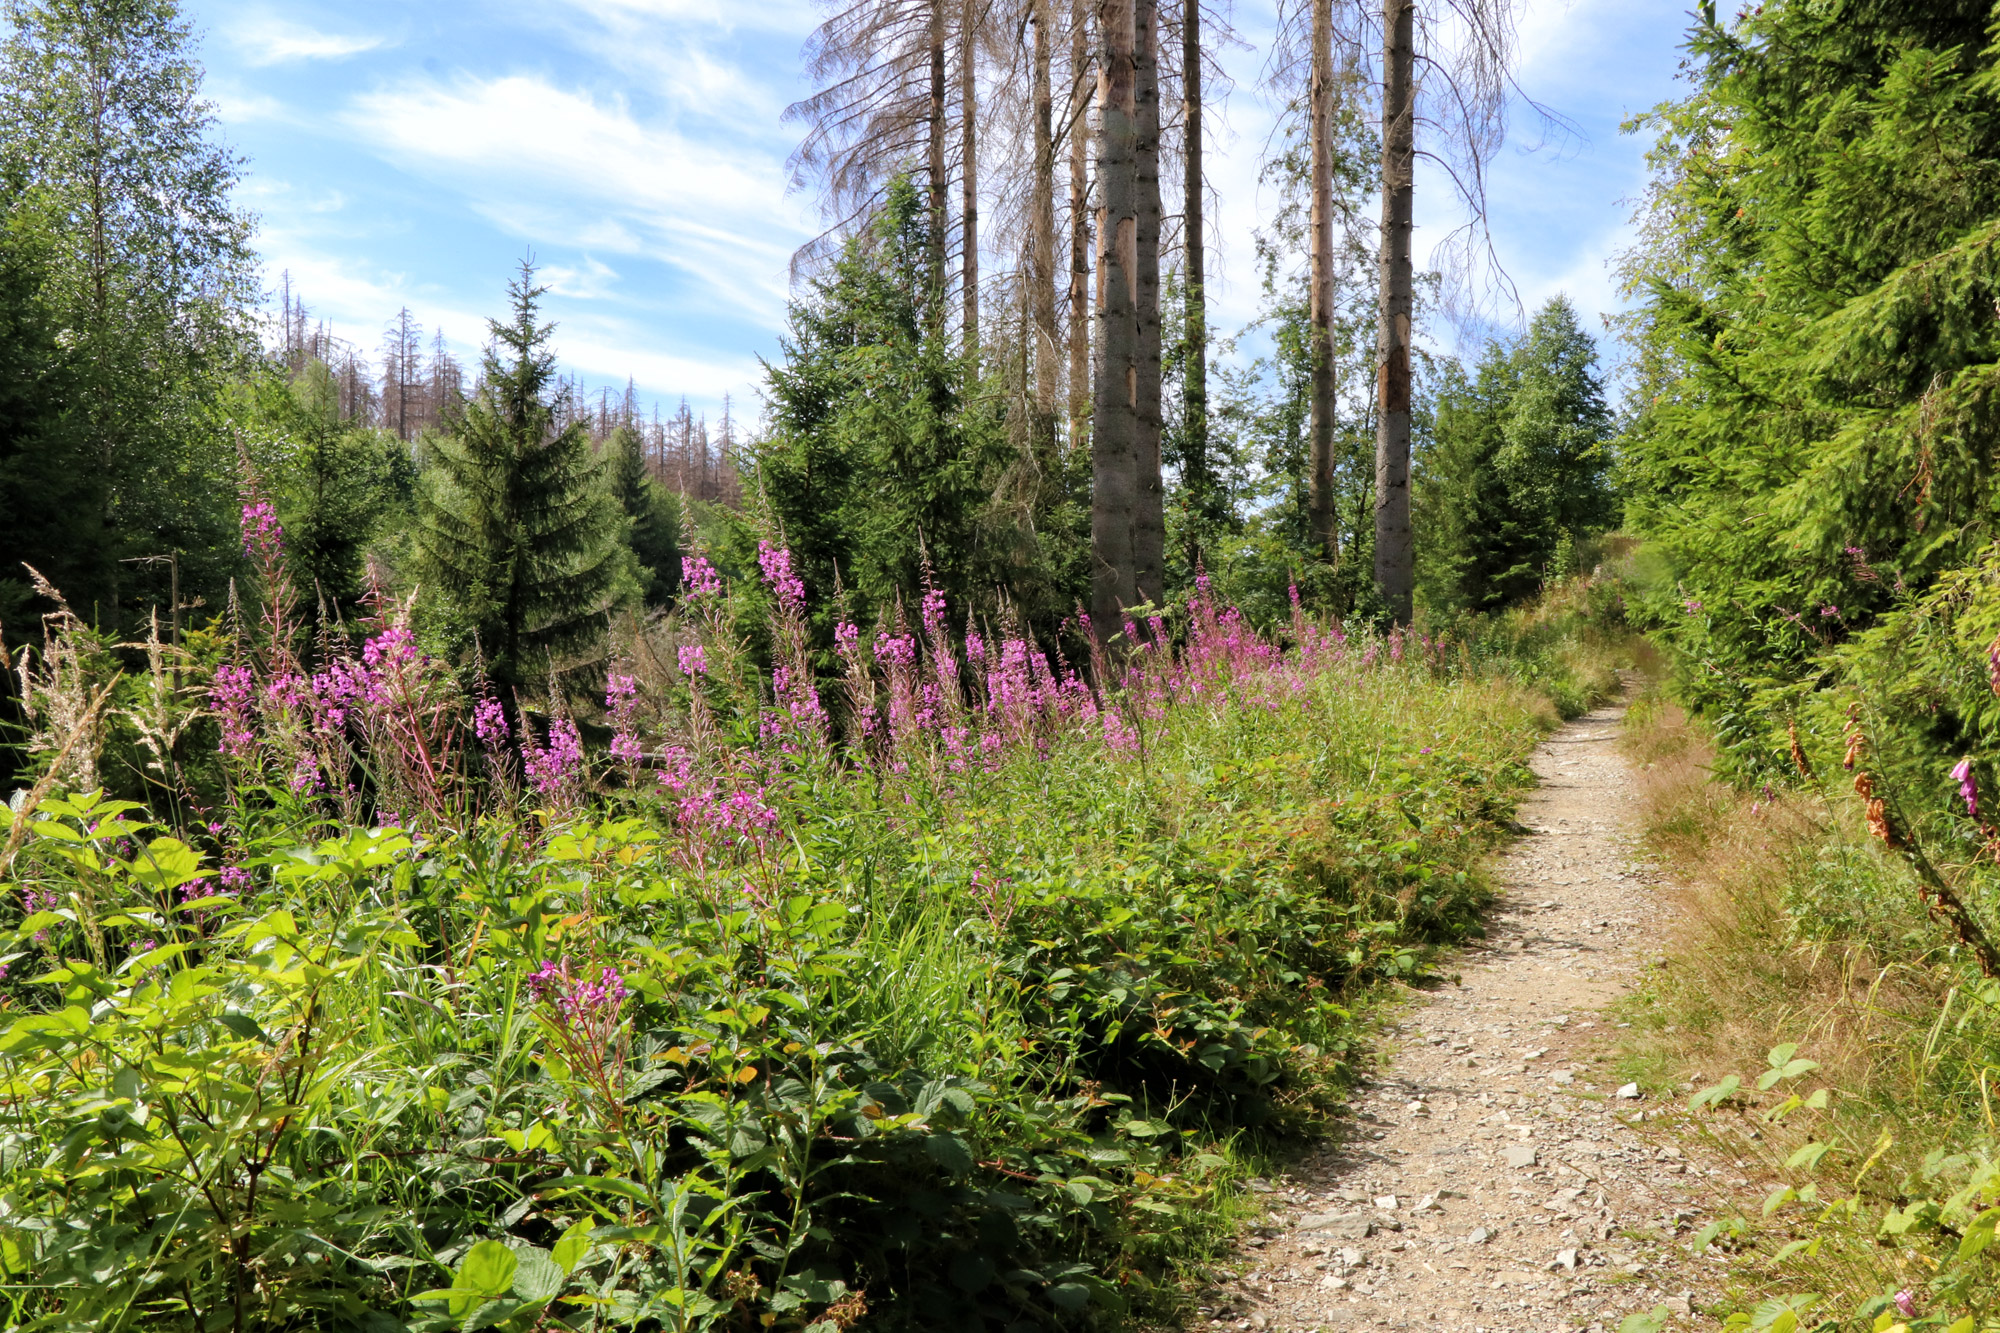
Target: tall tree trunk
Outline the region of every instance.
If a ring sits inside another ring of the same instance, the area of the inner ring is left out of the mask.
[[[1134,581],[1140,600],[1158,603],[1164,600],[1165,523],[1161,449],[1162,426],[1162,325],[1160,305],[1159,246],[1163,214],[1160,186],[1160,110],[1157,0],[1134,0],[1137,221],[1138,325],[1139,330],[1138,401],[1134,459],[1137,487],[1133,519]]]
[[[930,235],[931,301],[933,319],[942,322],[946,244],[946,88],[944,0],[931,0],[929,27],[930,101],[928,111],[928,199]]]
[[[1135,0],[1098,0],[1097,264],[1097,326],[1092,428],[1092,612],[1095,634],[1106,640],[1122,629],[1124,607],[1141,602],[1134,576],[1133,516],[1138,497],[1136,458],[1140,393],[1137,146],[1139,133],[1135,82]]]
[[[1053,106],[1051,71],[1053,0],[1033,0],[1032,102],[1034,162],[1030,204],[1029,305],[1033,364],[1033,444],[1037,458],[1046,463],[1053,460],[1058,388],[1058,347],[1056,327]]]
[[[1208,464],[1207,443],[1204,193],[1202,125],[1201,0],[1182,0],[1182,78],[1184,94],[1184,210],[1185,292],[1182,468],[1184,486],[1191,492],[1193,514],[1206,517],[1213,503],[1213,481]],[[1188,544],[1191,561],[1200,561],[1201,524],[1190,524],[1191,538]]]
[[[979,274],[976,63],[976,41],[980,0],[961,0],[959,70],[961,114],[961,160],[962,322],[963,345],[967,355],[976,359],[979,348]]]
[[[1091,250],[1088,168],[1087,114],[1090,92],[1084,76],[1090,67],[1089,14],[1085,0],[1072,0],[1070,67],[1072,90],[1068,108],[1070,153],[1069,197],[1070,247],[1069,306],[1069,448],[1076,449],[1087,436],[1092,411],[1090,278]]]
[[[1331,561],[1338,557],[1338,523],[1334,471],[1335,394],[1331,331],[1333,291],[1332,137],[1333,70],[1332,61],[1332,0],[1312,0],[1310,72],[1308,107],[1310,134],[1310,225],[1309,333],[1312,362],[1308,448],[1308,510],[1310,547],[1320,558]]]
[[[1382,120],[1382,228],[1379,271],[1378,398],[1375,517],[1375,583],[1386,609],[1398,624],[1407,624],[1412,617],[1414,572],[1409,485],[1410,451],[1413,181],[1415,152],[1413,89],[1415,0],[1384,0],[1384,86]]]

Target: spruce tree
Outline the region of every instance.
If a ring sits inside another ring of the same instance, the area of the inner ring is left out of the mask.
[[[644,606],[659,607],[670,604],[681,580],[680,511],[679,501],[649,473],[644,456],[644,441],[634,427],[623,424],[614,430],[604,446],[611,490],[626,522],[626,540],[636,566],[635,574]]]
[[[1554,573],[1561,552],[1612,523],[1612,498],[1606,479],[1611,421],[1596,367],[1596,349],[1566,297],[1557,296],[1538,312],[1524,337],[1511,345],[1490,344],[1473,375],[1453,363],[1445,366],[1433,407],[1432,442],[1423,455],[1418,515],[1425,528],[1421,561],[1429,601],[1493,611],[1531,595]]]
[[[989,507],[1005,464],[1000,422],[972,379],[972,368],[933,319],[930,225],[923,199],[908,179],[897,179],[869,235],[848,242],[830,277],[814,281],[810,295],[792,304],[784,365],[770,367],[771,431],[753,446],[761,490],[808,587],[815,595],[830,594],[837,577],[864,619],[899,597],[913,603],[928,576],[958,605],[1003,585],[1033,613],[1048,604],[1059,616],[1070,601],[1046,594],[1046,548],[1026,550],[1013,568],[1000,567],[994,533],[1009,520]]]
[[[448,625],[477,642],[489,680],[502,692],[538,684],[591,660],[603,636],[616,567],[614,545],[618,521],[582,424],[561,425],[560,383],[549,341],[554,326],[538,322],[538,301],[547,289],[535,283],[533,264],[526,262],[509,286],[512,319],[488,322],[491,335],[479,385],[451,432],[436,438],[420,498],[416,547],[428,594]]]

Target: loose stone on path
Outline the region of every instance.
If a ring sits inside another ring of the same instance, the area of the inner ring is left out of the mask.
[[[1530,830],[1494,868],[1501,892],[1487,941],[1463,954],[1461,985],[1442,984],[1415,1000],[1392,1033],[1393,1063],[1377,1082],[1356,1093],[1357,1132],[1299,1162],[1264,1195],[1273,1212],[1262,1235],[1247,1242],[1242,1275],[1201,1310],[1208,1327],[1300,1332],[1378,1327],[1533,1333],[1613,1329],[1622,1315],[1661,1304],[1685,1312],[1687,1299],[1654,1270],[1661,1247],[1689,1217],[1690,1168],[1675,1149],[1656,1147],[1633,1128],[1649,1104],[1607,1078],[1604,1006],[1630,987],[1656,943],[1664,910],[1647,890],[1654,873],[1635,858],[1636,803],[1615,737],[1625,710],[1611,706],[1567,725],[1539,747],[1532,762],[1542,785],[1523,802],[1518,819]]]

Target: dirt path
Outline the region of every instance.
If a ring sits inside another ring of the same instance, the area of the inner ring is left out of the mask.
[[[1204,1310],[1214,1327],[1288,1331],[1416,1327],[1496,1333],[1615,1328],[1622,1315],[1664,1304],[1685,1313],[1687,1297],[1653,1269],[1662,1243],[1693,1214],[1682,1202],[1696,1193],[1691,1167],[1658,1137],[1633,1130],[1652,1103],[1613,1083],[1606,1053],[1612,1019],[1600,1013],[1657,955],[1662,904],[1646,888],[1651,873],[1634,859],[1635,806],[1626,762],[1615,744],[1622,706],[1595,711],[1551,736],[1532,759],[1542,784],[1523,804],[1518,818],[1530,830],[1494,868],[1502,894],[1489,940],[1460,956],[1461,980],[1417,994],[1392,1031],[1392,1061],[1379,1080],[1358,1092],[1356,1132],[1267,1183],[1271,1214],[1244,1250],[1242,1276]]]

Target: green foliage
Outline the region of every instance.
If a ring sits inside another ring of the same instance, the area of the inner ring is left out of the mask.
[[[1614,511],[1607,481],[1610,417],[1596,370],[1596,348],[1567,299],[1558,295],[1537,313],[1524,336],[1510,346],[1491,343],[1470,376],[1454,362],[1443,365],[1433,398],[1431,439],[1419,459],[1418,503],[1419,547],[1430,605],[1488,611],[1525,601],[1552,577],[1570,574],[1579,542],[1611,526]]]
[[[43,238],[10,214],[0,226],[0,624],[22,626],[32,592],[23,564],[32,564],[57,585],[82,589],[109,584],[103,529],[106,501],[103,476],[90,466],[78,409],[77,367],[59,340],[59,325],[43,294],[47,248]]]
[[[648,471],[641,435],[628,425],[620,425],[606,442],[607,478],[614,497],[626,521],[625,540],[633,556],[640,597],[644,606],[655,609],[670,605],[681,583],[681,543],[682,517],[679,499],[667,491]]]
[[[957,351],[938,318],[941,295],[929,289],[930,222],[914,185],[899,178],[869,231],[847,243],[829,276],[814,281],[810,297],[792,303],[782,364],[769,367],[770,431],[752,450],[763,502],[816,602],[815,623],[823,641],[830,642],[835,582],[853,597],[852,617],[865,624],[901,600],[913,604],[928,580],[958,605],[993,609],[993,592],[1003,589],[1019,609],[1048,624],[1068,613],[1088,585],[1080,558],[1065,546],[1082,529],[1078,476],[1037,477],[1010,458],[1005,421],[970,358]]]
[[[107,627],[126,633],[144,622],[146,604],[165,601],[164,581],[119,560],[181,551],[184,589],[222,601],[228,575],[235,572],[233,450],[213,419],[218,399],[249,338],[240,314],[255,296],[248,220],[230,201],[240,161],[216,141],[213,111],[202,99],[191,30],[170,0],[106,4],[64,0],[9,0],[0,59],[0,175],[7,182],[6,231],[29,247],[37,299],[50,328],[61,331],[69,384],[62,410],[77,474],[46,497],[50,506],[73,497],[85,528],[51,532],[36,522],[27,535],[52,543],[43,557],[67,575],[66,593]]]
[[[415,540],[422,582],[440,618],[465,650],[477,645],[487,676],[504,696],[511,689],[535,686],[593,659],[601,640],[616,566],[613,558],[618,520],[581,424],[558,427],[551,392],[556,363],[548,345],[553,326],[537,322],[540,288],[528,263],[510,283],[511,322],[488,321],[493,341],[486,355],[480,387],[449,433],[432,438],[430,464],[423,475]]]
[[[241,787],[223,820],[188,843],[149,823],[142,809],[85,794],[41,806],[4,895],[7,1026],[0,1034],[0,1290],[13,1322],[56,1328],[207,1328],[242,1305],[244,1326],[775,1329],[932,1328],[1085,1327],[1172,1313],[1178,1259],[1227,1207],[1228,1141],[1243,1125],[1310,1126],[1338,1089],[1359,1034],[1350,1012],[1374,980],[1419,972],[1428,947],[1472,928],[1486,892],[1472,867],[1509,815],[1536,729],[1519,693],[1417,663],[1342,660],[1266,707],[1224,708],[1195,697],[1147,720],[1144,760],[1082,731],[962,773],[868,776],[774,764],[759,786],[785,836],[706,852],[643,798],[563,823],[508,815],[411,834],[330,824],[283,788]]]
[[[409,521],[405,496],[415,476],[409,447],[392,435],[340,415],[338,382],[323,362],[310,360],[294,375],[271,363],[258,368],[238,390],[233,418],[260,489],[269,491],[286,534],[287,556],[310,612],[322,604],[349,620],[359,615],[365,586],[365,553],[378,538]]]
[[[1992,220],[2000,210],[2000,142],[1985,2],[1828,7],[1794,3],[1765,6],[1725,27],[1705,20],[1692,35],[1700,73],[1695,93],[1648,118],[1660,130],[1643,244],[1628,260],[1628,283],[1647,300],[1634,328],[1640,352],[1636,418],[1623,444],[1630,521],[1656,541],[1670,568],[1651,609],[1657,622],[1688,649],[1681,693],[1711,714],[1738,710],[1740,681],[1811,673],[1816,656],[1891,606],[1897,587],[1920,590],[1993,539],[1991,380],[2000,350],[1993,333]]]

